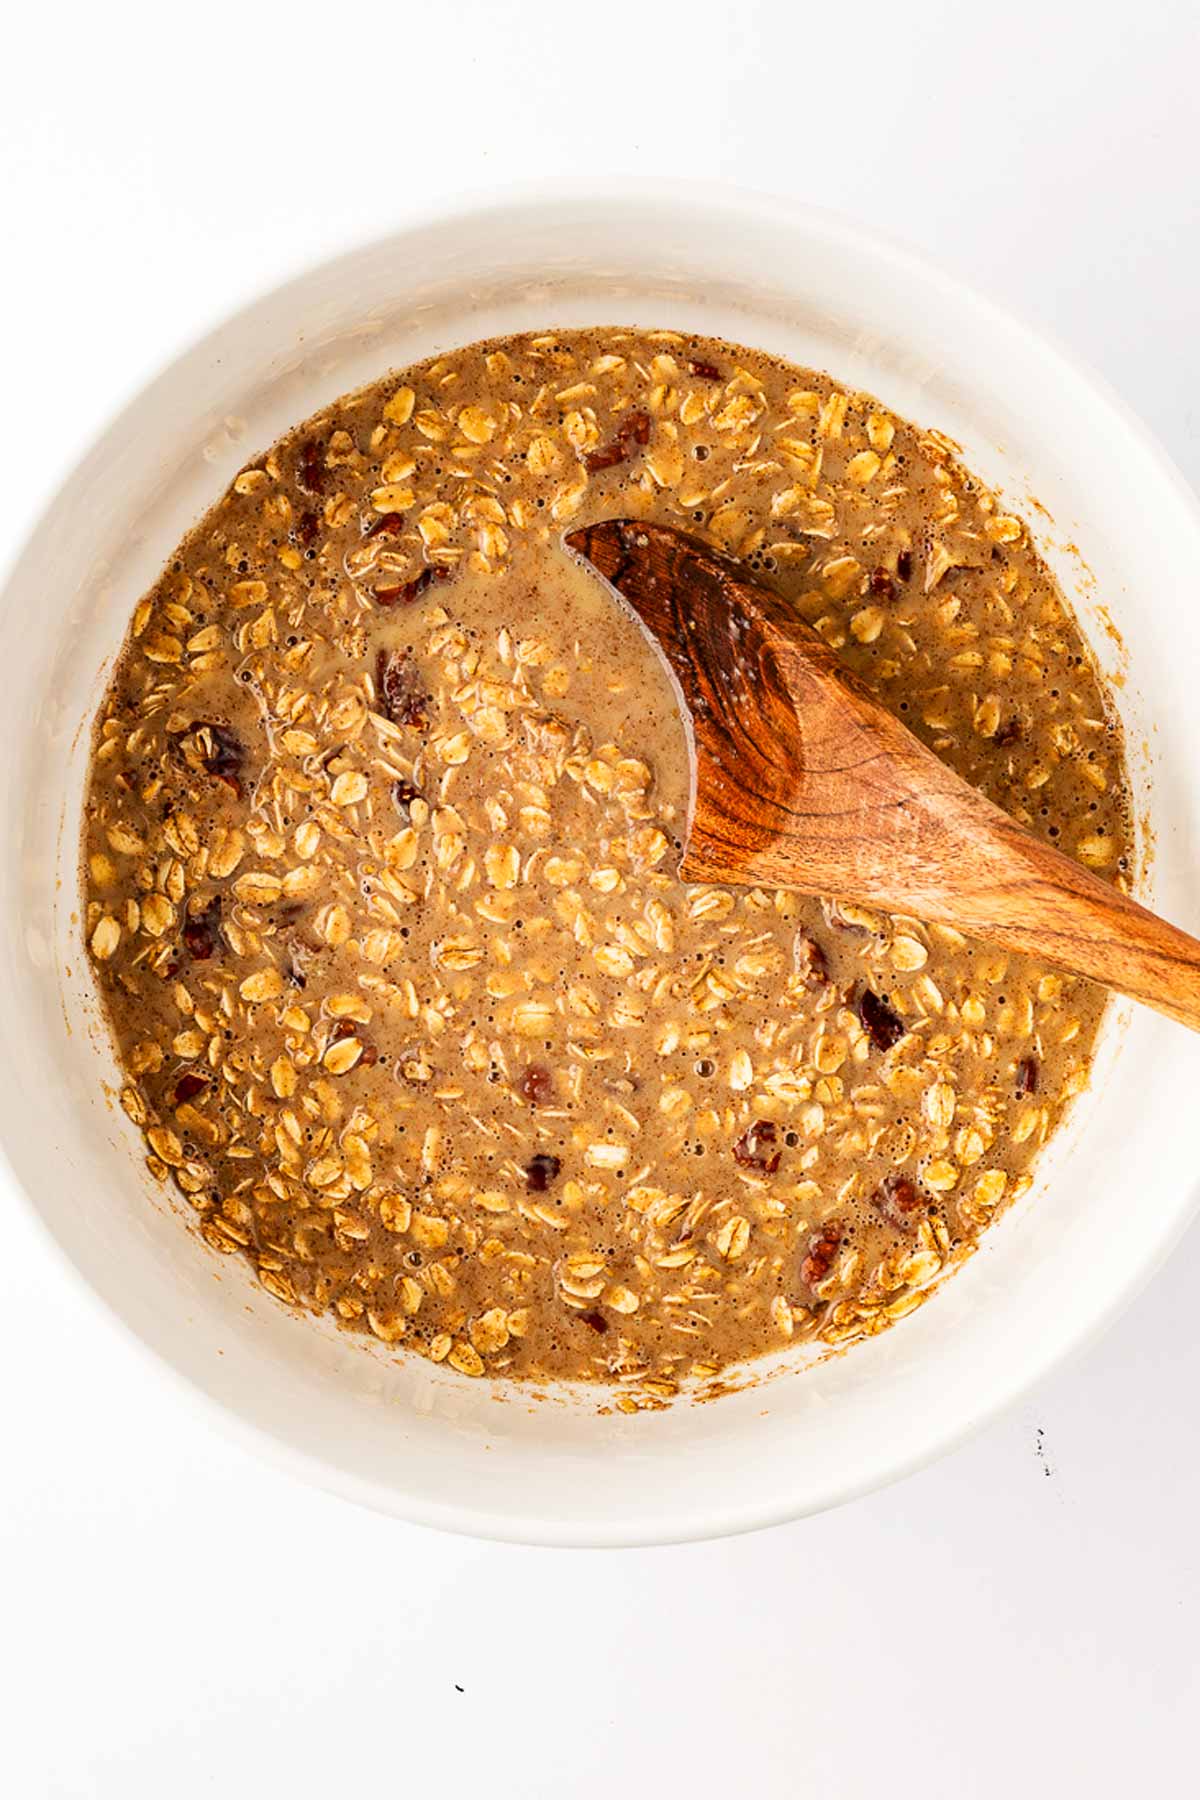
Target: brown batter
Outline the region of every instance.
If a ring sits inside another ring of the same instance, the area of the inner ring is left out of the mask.
[[[842,1343],[901,1317],[1027,1181],[1034,1157],[1085,1080],[1103,996],[1086,985],[938,928],[782,893],[687,887],[675,878],[689,779],[684,729],[656,655],[600,583],[561,550],[564,530],[620,512],[683,526],[750,560],[938,754],[1032,828],[1121,882],[1130,850],[1121,740],[1082,638],[1024,527],[955,462],[952,446],[817,375],[725,343],[600,329],[476,345],[337,401],[241,473],[140,604],[98,721],[85,824],[86,932],[127,1082],[123,1104],[146,1134],[152,1170],[179,1186],[213,1249],[247,1255],[272,1294],[474,1374],[623,1380],[629,1407],[664,1400],[686,1379],[803,1337]]]

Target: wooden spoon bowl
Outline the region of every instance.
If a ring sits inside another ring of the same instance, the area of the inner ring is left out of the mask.
[[[1145,909],[1072,859],[1036,838],[954,773],[901,724],[771,588],[736,562],[672,528],[614,519],[571,532],[565,543],[606,578],[640,619],[672,672],[693,743],[693,789],[680,877],[689,881],[772,886],[845,899],[947,925],[1101,982],[1200,1031],[1200,942]]]

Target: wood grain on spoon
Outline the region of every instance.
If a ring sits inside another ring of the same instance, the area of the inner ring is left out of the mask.
[[[954,773],[895,718],[772,589],[736,562],[670,528],[614,519],[577,530],[565,542],[608,580],[640,618],[674,674],[694,740],[692,808],[680,874],[685,880],[770,886],[839,897],[950,926],[1049,962],[1126,993],[1195,1029],[1200,1029],[1200,942],[1150,913],[1068,857],[1041,842]]]

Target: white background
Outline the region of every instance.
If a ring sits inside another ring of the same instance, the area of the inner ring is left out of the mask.
[[[93,1315],[9,1200],[0,1245],[0,1791],[17,1799],[270,1794],[535,1797],[684,1794],[1000,1796],[1195,1790],[1200,1535],[1200,1230],[1110,1334],[1004,1421],[937,1467],[837,1513],[753,1538],[653,1553],[547,1553],[441,1539],[300,1488],[205,1432],[125,1338]],[[1061,336],[1106,373],[1200,485],[1198,22],[1193,0],[1010,0],[1002,9],[965,0],[737,0],[737,4],[483,4],[49,6],[13,10],[4,24],[0,159],[4,230],[0,555],[116,403],[176,349],[263,286],[456,190],[551,173],[706,174],[779,189],[849,212],[910,241]]]

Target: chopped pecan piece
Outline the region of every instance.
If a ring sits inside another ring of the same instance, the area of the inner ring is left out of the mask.
[[[433,582],[448,579],[448,571],[440,565],[431,565],[421,570],[419,574],[405,583],[380,587],[375,589],[372,596],[376,603],[385,607],[412,604],[425,592]]]
[[[214,896],[201,911],[188,914],[185,918],[182,930],[182,940],[190,956],[195,960],[209,960],[218,947],[220,930],[221,904],[219,896]]]
[[[245,759],[245,749],[239,737],[231,728],[199,719],[174,742],[180,743],[185,757],[193,767],[198,766],[230,788],[237,798],[242,798],[243,792],[241,777]]]
[[[795,970],[807,989],[817,989],[827,984],[830,978],[827,959],[822,947],[803,930],[797,932],[793,945],[793,958]]]
[[[587,454],[583,459],[585,468],[592,474],[627,462],[638,448],[645,446],[649,441],[651,426],[650,414],[642,410],[628,412],[618,425],[614,436],[605,444]]]
[[[898,1171],[894,1171],[885,1177],[871,1196],[871,1203],[884,1219],[895,1228],[907,1231],[914,1230],[918,1216],[929,1203],[913,1179]]]
[[[841,1242],[841,1228],[831,1221],[810,1237],[806,1253],[801,1264],[801,1278],[811,1288],[815,1288],[828,1277]]]
[[[379,709],[392,723],[416,729],[426,729],[429,722],[428,710],[432,697],[424,690],[409,651],[389,652],[380,648],[377,656],[376,685]]]
[[[766,1175],[775,1174],[780,1164],[782,1151],[776,1147],[778,1132],[775,1122],[755,1120],[733,1144],[733,1154],[738,1165]]]

